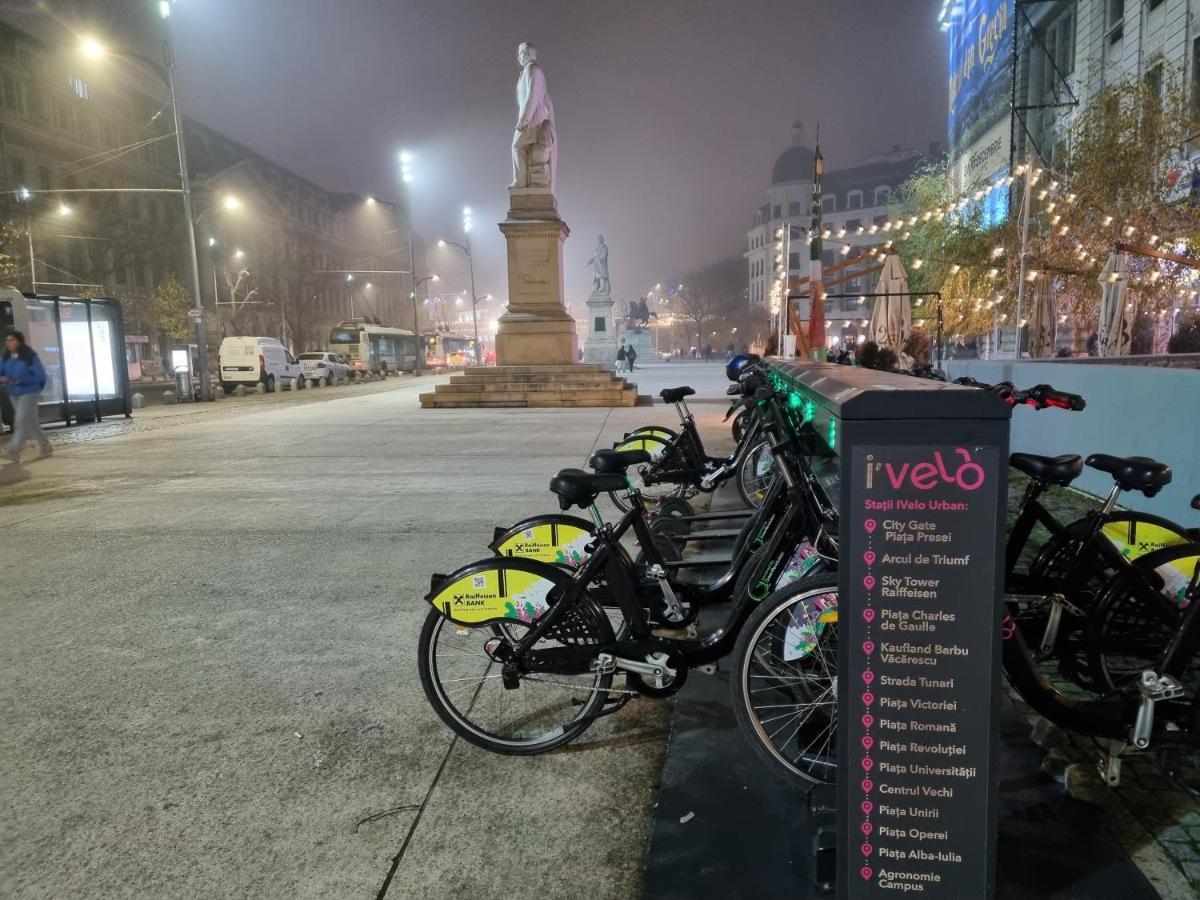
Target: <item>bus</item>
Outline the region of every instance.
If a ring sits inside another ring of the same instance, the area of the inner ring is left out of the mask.
[[[461,367],[475,364],[475,343],[473,339],[461,334],[449,332],[439,332],[425,336],[426,346],[426,362],[429,367]]]
[[[409,330],[357,320],[343,322],[331,329],[329,340],[329,350],[340,354],[350,366],[351,378],[371,374],[386,375],[397,372],[410,372],[414,370],[418,345],[418,337]]]

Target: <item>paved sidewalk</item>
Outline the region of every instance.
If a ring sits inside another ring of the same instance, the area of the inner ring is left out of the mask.
[[[453,738],[432,712],[419,688],[414,655],[430,575],[481,558],[494,526],[558,507],[546,485],[557,468],[582,464],[589,451],[638,424],[673,421],[669,408],[553,410],[419,410],[416,397],[424,384],[400,382],[142,413],[122,433],[105,433],[106,423],[59,434],[54,458],[19,467],[27,478],[0,486],[0,621],[0,679],[4,726],[0,731],[0,862],[6,897],[331,896],[406,898],[575,898],[584,884],[590,897],[618,900],[638,896],[653,799],[662,761],[668,703],[638,700],[559,752],[534,758],[494,757]],[[723,408],[698,408],[704,428],[716,429]]]

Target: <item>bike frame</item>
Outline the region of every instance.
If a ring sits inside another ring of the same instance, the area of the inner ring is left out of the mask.
[[[771,577],[783,567],[794,552],[798,529],[812,530],[812,518],[824,512],[818,502],[804,496],[811,483],[793,472],[787,452],[795,443],[789,436],[771,444],[779,475],[775,482],[783,485],[787,506],[775,527],[762,533],[764,539],[758,549],[766,548],[750,588],[743,596],[733,598],[733,607],[722,626],[701,640],[684,640],[655,636],[643,613],[629,566],[622,562],[620,541],[630,528],[643,547],[652,545],[653,539],[637,494],[632,507],[615,526],[604,523],[594,503],[590,509],[596,524],[597,549],[575,573],[565,595],[559,599],[514,646],[514,655],[520,659],[567,611],[582,602],[591,602],[587,590],[603,572],[610,594],[626,620],[631,637],[599,650],[620,655],[638,655],[651,647],[679,655],[689,667],[711,663],[731,653],[741,629],[757,602],[769,592]],[[556,649],[551,655],[576,662],[585,654],[560,654]],[[767,593],[753,590],[766,581]],[[596,648],[586,649],[590,659]],[[813,571],[824,571],[819,564]],[[816,530],[810,539],[817,540]]]

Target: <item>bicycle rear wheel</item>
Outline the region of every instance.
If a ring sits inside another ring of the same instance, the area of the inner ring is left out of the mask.
[[[547,751],[574,739],[588,727],[605,702],[614,675],[587,671],[586,666],[537,667],[538,652],[563,648],[588,648],[610,643],[615,639],[609,618],[592,603],[583,600],[565,614],[531,649],[526,660],[517,661],[508,671],[509,686],[505,687],[505,660],[511,657],[511,648],[533,624],[514,619],[483,625],[462,625],[451,622],[435,609],[430,612],[422,629],[418,654],[420,681],[439,718],[464,739],[490,752],[512,755],[529,755]]]
[[[661,483],[647,484],[645,480],[647,473],[653,470],[663,471],[684,469],[688,466],[679,451],[671,446],[667,439],[652,433],[632,433],[617,446],[621,450],[643,450],[650,454],[652,462],[629,468],[626,473],[631,488],[636,488],[647,502],[653,503],[668,497],[686,498],[689,494],[687,485],[675,483]],[[624,491],[612,491],[609,495],[614,505],[623,512],[629,512],[630,506]]]
[[[742,732],[771,769],[783,777],[815,783],[832,783],[836,780],[837,752],[838,583],[836,574],[810,577],[776,592],[763,601],[747,621],[736,643],[731,684],[733,708]]]
[[[1178,628],[1188,605],[1200,599],[1200,545],[1182,545],[1147,554],[1136,561],[1134,570],[1121,573],[1111,580],[1100,593],[1087,628],[1085,643],[1092,675],[1105,689],[1128,690],[1136,684],[1145,669],[1157,670],[1159,660]],[[1200,673],[1194,664],[1187,673],[1186,686],[1193,691],[1200,686]]]

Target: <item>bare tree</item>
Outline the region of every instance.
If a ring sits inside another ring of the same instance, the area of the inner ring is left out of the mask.
[[[741,320],[745,313],[745,294],[748,277],[746,260],[740,256],[721,259],[688,273],[681,279],[682,288],[668,302],[670,313],[674,318],[688,324],[688,341],[696,335],[698,345],[703,345],[711,334],[710,326]]]

